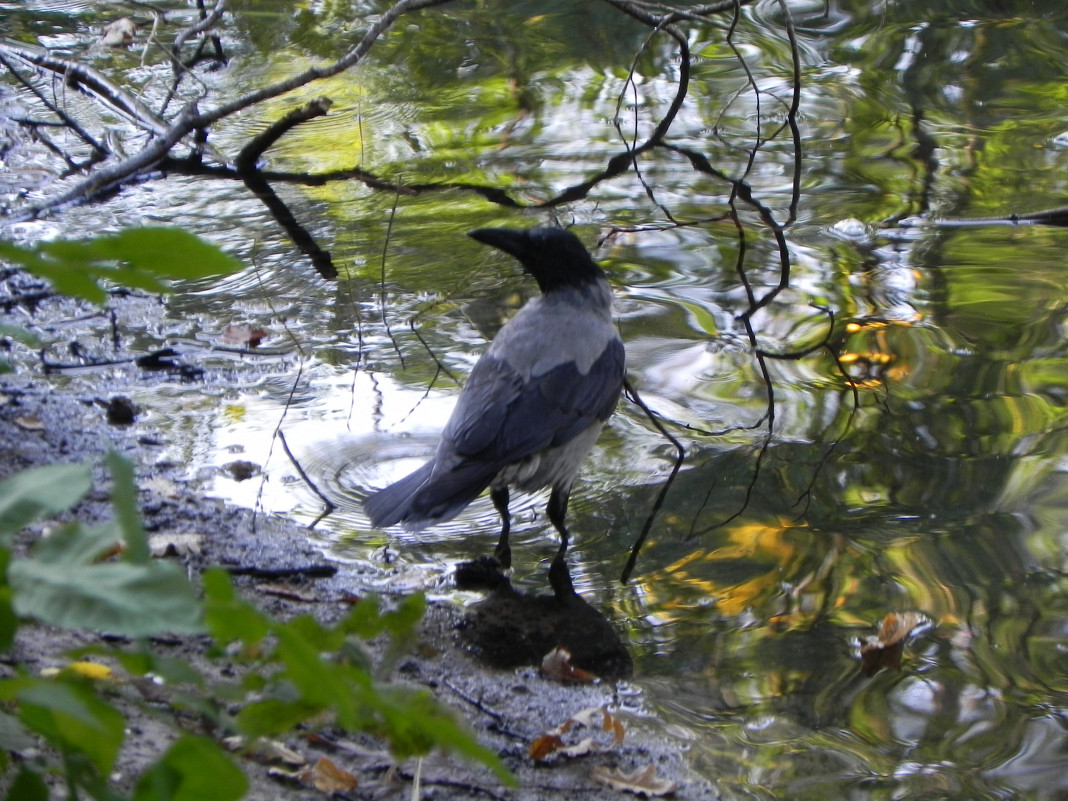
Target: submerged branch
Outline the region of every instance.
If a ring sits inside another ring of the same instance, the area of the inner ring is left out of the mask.
[[[309,69],[299,74],[246,94],[227,104],[202,112],[193,104],[187,105],[169,126],[134,98],[91,69],[70,60],[53,58],[45,49],[11,42],[1,42],[0,52],[67,76],[73,76],[79,84],[93,90],[104,101],[121,111],[156,136],[137,154],[99,171],[58,197],[8,216],[8,220],[33,218],[43,213],[93,196],[155,166],[186,136],[266,100],[274,98],[313,82],[339,74],[359,63],[376,41],[403,15],[413,11],[445,4],[453,0],[400,0],[373,24],[358,44],[343,57],[328,65]]]

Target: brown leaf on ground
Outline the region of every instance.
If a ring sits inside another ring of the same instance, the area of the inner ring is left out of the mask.
[[[529,751],[529,756],[535,761],[542,761],[549,756],[565,747],[563,741],[560,736],[553,734],[546,734],[535,739],[531,745]]]
[[[617,747],[623,742],[625,735],[625,728],[621,721],[613,716],[605,709],[603,713],[602,731],[613,733],[613,741],[610,747]]]
[[[543,659],[540,670],[549,677],[562,682],[581,683],[592,683],[597,679],[594,675],[571,664],[571,653],[565,648],[558,646],[548,653]]]
[[[866,676],[872,676],[884,668],[899,669],[906,639],[914,630],[928,622],[926,617],[916,612],[889,613],[881,623],[879,634],[863,641],[860,646],[861,672]]]
[[[619,746],[623,741],[625,734],[625,728],[621,722],[610,714],[606,708],[598,707],[590,707],[582,710],[566,720],[555,729],[535,739],[529,750],[529,755],[534,761],[541,762],[552,756],[571,757],[585,756],[591,753],[606,751]],[[610,732],[614,735],[612,742],[604,746],[597,745],[593,737],[586,737],[574,745],[566,745],[562,736],[574,729],[583,727],[593,729],[599,728],[604,732]],[[600,724],[595,721],[598,715],[602,716]]]
[[[223,739],[223,746],[232,751],[244,751],[258,762],[265,763],[281,763],[294,767],[304,766],[307,762],[306,757],[277,740],[257,739],[250,746],[245,737],[234,735]]]
[[[677,782],[656,776],[656,765],[650,765],[643,769],[639,769],[629,774],[623,772],[618,769],[599,766],[592,769],[590,775],[593,780],[609,786],[613,789],[623,792],[627,792],[645,797],[663,797],[674,793],[678,787]]]
[[[318,790],[328,795],[347,792],[357,787],[358,781],[355,776],[339,768],[329,759],[325,757],[320,757],[313,766],[303,771],[302,777],[306,782],[311,784]]]
[[[17,416],[14,420],[16,426],[25,431],[40,432],[45,430],[44,424],[34,415]]]
[[[534,761],[541,762],[552,756],[558,756],[570,758],[585,756],[601,750],[595,743],[592,737],[584,738],[574,745],[565,746],[561,736],[549,734],[539,737],[532,744],[529,752],[531,757]]]

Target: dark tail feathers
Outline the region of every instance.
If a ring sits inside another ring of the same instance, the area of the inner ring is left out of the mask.
[[[372,525],[377,528],[384,528],[399,523],[407,518],[416,494],[429,480],[433,467],[433,461],[430,461],[412,473],[364,500],[364,509],[370,518]]]
[[[497,467],[479,463],[462,463],[447,473],[432,477],[435,462],[431,461],[396,483],[370,496],[363,504],[374,528],[384,528],[401,522],[410,530],[418,530],[429,525],[452,519],[484,491],[497,473]]]

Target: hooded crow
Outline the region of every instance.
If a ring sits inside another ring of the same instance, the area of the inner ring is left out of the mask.
[[[562,539],[553,567],[562,568],[569,538],[565,517],[571,486],[581,464],[617,404],[624,381],[624,347],[612,320],[612,293],[604,274],[576,236],[560,228],[542,227],[524,230],[486,228],[469,232],[469,236],[514,256],[537,282],[543,294],[530,300],[500,331],[474,367],[443,432],[433,458],[410,475],[369,497],[363,505],[374,526],[385,527],[400,523],[413,532],[453,518],[488,487],[503,525],[495,555],[502,568],[510,568],[508,487],[527,492],[552,487],[546,513]]]

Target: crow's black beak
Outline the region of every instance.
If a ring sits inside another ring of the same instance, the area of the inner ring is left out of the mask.
[[[478,241],[498,249],[510,255],[523,262],[529,251],[530,239],[527,231],[518,229],[496,228],[483,228],[469,231],[467,235]]]

